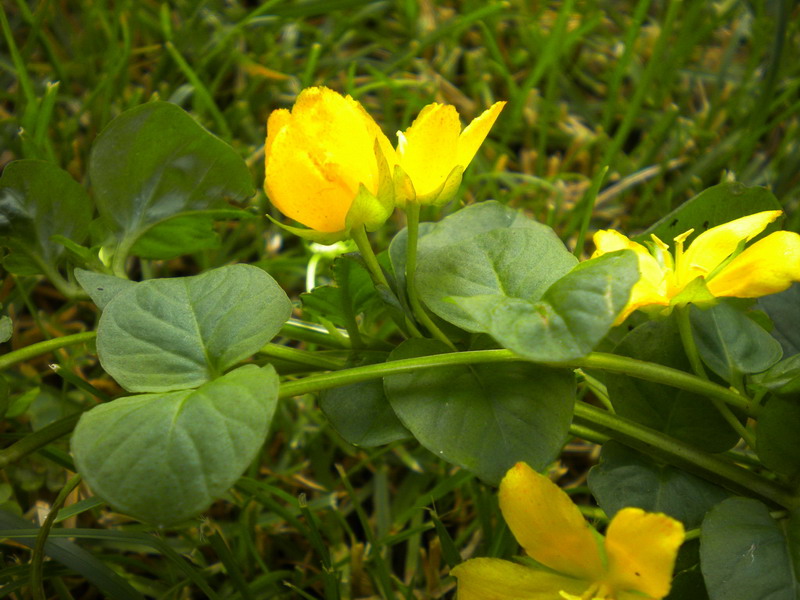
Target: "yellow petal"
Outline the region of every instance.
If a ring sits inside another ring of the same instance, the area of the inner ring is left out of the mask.
[[[458,140],[458,149],[457,164],[465,168],[469,165],[497,119],[500,113],[506,104],[505,100],[494,104],[471,122],[464,130],[461,134]]]
[[[477,558],[466,561],[450,571],[458,580],[457,600],[556,600],[561,590],[580,595],[590,584],[587,582],[532,568],[503,560],[490,558]]]
[[[607,529],[605,543],[608,560],[608,584],[617,590],[638,591],[654,599],[661,599],[668,594],[671,586],[672,574],[678,550],[684,539],[684,526],[678,521],[661,513],[649,513],[637,508],[624,508],[615,515]]]
[[[619,250],[627,249],[636,253],[640,274],[640,278],[631,291],[631,295],[625,308],[615,321],[617,325],[623,322],[631,313],[640,308],[654,304],[668,306],[669,300],[666,295],[666,278],[667,270],[663,268],[644,246],[635,242],[615,230],[601,230],[596,232],[593,238],[596,248],[593,257]]]
[[[377,194],[379,184],[379,170],[375,150],[376,138],[380,148],[390,154],[387,160],[394,160],[394,152],[388,140],[362,106],[349,96],[345,97],[325,87],[303,89],[290,112],[282,109],[273,112],[269,119],[265,147],[265,189],[272,203],[284,214],[318,231],[327,232],[342,231],[345,227],[345,217],[362,184],[370,193]]]
[[[540,563],[563,574],[590,581],[597,580],[604,572],[603,563],[593,530],[566,493],[546,477],[537,473],[526,464],[521,462],[510,469],[500,484],[499,497],[500,507],[504,517],[515,537],[527,554]]]
[[[729,263],[721,272],[708,281],[708,289],[716,296],[728,296],[748,298],[758,297],[783,291],[796,281],[800,281],[800,235],[786,231],[777,231],[758,241],[746,249]]]
[[[454,106],[432,103],[423,108],[412,124],[400,137],[397,153],[403,171],[410,177],[418,198],[427,196],[442,186],[447,176],[457,164],[458,141],[461,128],[458,114]]]
[[[345,217],[357,192],[351,189],[342,177],[335,177],[331,168],[324,170],[312,154],[299,149],[308,145],[309,141],[301,131],[286,126],[272,141],[273,151],[266,165],[265,190],[272,204],[285,215],[317,231],[326,232],[342,231],[345,227]]]
[[[706,276],[711,272],[723,261],[730,256],[742,240],[749,240],[759,234],[772,222],[783,213],[779,210],[761,212],[738,219],[712,228],[698,235],[691,243],[676,267],[676,280],[680,285],[684,285],[698,276]]]

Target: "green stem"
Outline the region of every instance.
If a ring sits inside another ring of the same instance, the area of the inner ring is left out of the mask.
[[[759,409],[757,405],[734,391],[680,370],[623,356],[605,353],[595,352],[584,357],[561,365],[576,368],[600,369],[606,371],[626,374],[633,377],[667,385],[702,395],[711,398],[716,398],[732,406],[740,409],[750,416],[757,416]]]
[[[82,413],[78,412],[63,418],[29,435],[8,447],[0,451],[0,469],[6,468],[5,467],[18,461],[24,457],[51,443],[72,431],[77,423]]]
[[[280,330],[279,335],[288,338],[331,348],[348,349],[351,347],[347,332],[343,330],[337,330],[333,333],[319,325],[295,319],[289,319]]]
[[[426,327],[433,336],[454,351],[456,347],[436,325],[426,311],[419,300],[416,283],[417,247],[419,232],[420,206],[413,202],[409,202],[405,209],[407,217],[407,246],[405,270],[407,291],[408,298],[414,315],[419,322]]]
[[[300,380],[282,383],[279,397],[285,398],[365,381],[376,378],[405,373],[421,369],[447,366],[502,362],[527,362],[524,358],[508,350],[500,349],[446,353],[363,366],[331,373],[310,376]],[[567,368],[587,368],[627,374],[633,377],[671,386],[722,400],[749,413],[753,413],[758,409],[737,393],[714,383],[676,369],[627,357],[604,353],[593,353],[583,358],[551,366]]]
[[[44,591],[43,584],[42,570],[44,555],[44,548],[50,531],[57,515],[61,507],[64,503],[67,497],[77,486],[81,480],[80,474],[75,474],[70,478],[62,489],[53,503],[39,531],[31,558],[30,569],[30,582],[32,597],[36,600],[45,600],[46,596]]]
[[[709,380],[693,336],[689,312],[690,305],[676,307],[676,314],[680,337],[686,354],[693,370],[698,377]],[[755,449],[755,437],[740,421],[727,405],[719,399],[711,397],[711,401],[726,421],[739,435],[751,449]]]
[[[342,361],[331,359],[321,355],[319,352],[312,352],[277,344],[270,343],[259,350],[259,354],[269,357],[327,370],[337,370],[341,369],[345,366]]]
[[[391,289],[368,239],[365,226],[354,227],[351,231],[352,239],[354,240],[375,284],[384,286],[388,289]]]
[[[64,336],[41,342],[10,352],[0,357],[0,371],[13,365],[53,351],[60,348],[90,341],[96,337],[96,332],[84,332],[76,334]]]
[[[365,226],[354,227],[351,231],[351,235],[358,248],[360,253],[366,264],[376,288],[384,287],[387,292],[391,293],[391,288],[380,265],[368,239]],[[422,337],[422,335],[413,323],[407,318],[402,321],[397,317],[395,321],[400,330],[405,333],[409,332],[416,337]]]
[[[659,432],[584,403],[577,403],[575,407],[575,416],[579,426],[584,421],[589,422],[592,430],[599,433],[604,433],[630,447],[718,483],[734,491],[755,494],[776,504],[789,508],[800,506],[800,498],[775,483],[731,462],[714,455],[708,454]]]

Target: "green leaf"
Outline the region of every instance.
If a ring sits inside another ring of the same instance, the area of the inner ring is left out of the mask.
[[[730,383],[734,381],[738,375],[763,372],[781,359],[782,349],[778,341],[741,311],[724,301],[704,311],[696,306],[690,306],[690,317],[693,336],[704,363],[715,373]]]
[[[87,236],[92,214],[91,202],[84,188],[65,171],[53,164],[37,160],[20,160],[9,163],[5,168],[0,179],[0,243],[12,249],[14,253],[4,259],[4,265],[10,271],[20,274],[38,274],[57,265],[64,252],[64,247],[50,238],[55,235],[61,235],[80,244]]]
[[[763,464],[770,469],[784,474],[793,479],[800,477],[800,446],[797,442],[797,433],[800,429],[800,405],[799,401],[771,396],[759,414],[756,430],[757,436],[756,451]]]
[[[795,283],[788,289],[780,293],[762,297],[758,301],[759,307],[767,313],[774,325],[772,335],[780,342],[786,356],[790,356],[800,353],[800,327],[796,327],[800,320],[800,283]]]
[[[588,483],[593,495],[610,519],[622,508],[630,506],[641,508],[649,512],[662,512],[682,521],[688,530],[700,526],[706,511],[730,495],[722,488],[674,467],[658,463],[646,456],[612,440],[604,444],[600,456],[600,463],[589,470]]]
[[[694,233],[686,240],[686,248],[696,236],[710,228],[749,215],[763,211],[783,209],[781,204],[769,189],[755,186],[749,187],[737,182],[725,182],[707,189],[681,205],[657,222],[642,234],[632,238],[638,242],[649,241],[652,233],[669,244],[676,236],[694,228]],[[768,233],[778,230],[780,225],[773,223],[764,231]]]
[[[277,403],[278,378],[272,366],[245,365],[197,389],[160,394],[146,394],[121,398],[94,408],[82,416],[72,436],[72,450],[77,468],[94,492],[110,503],[115,509],[145,521],[160,525],[176,523],[197,515],[225,493],[237,480],[259,452],[266,438]]]
[[[526,363],[503,364],[440,367],[384,378],[386,393],[397,416],[423,446],[446,461],[464,467],[488,483],[497,484],[509,468],[518,461],[524,461],[539,471],[557,456],[566,438],[572,415],[575,392],[574,374],[568,369],[553,369]],[[412,339],[405,342],[391,353],[390,361],[449,352],[448,347],[434,340]]]
[[[106,305],[120,292],[132,288],[138,284],[133,281],[114,276],[76,268],[74,271],[75,278],[84,290],[91,298],[100,310],[104,310]]]
[[[800,511],[796,508],[785,520],[777,521],[771,517],[768,507],[754,499],[736,497],[725,500],[709,512],[703,523],[701,534],[701,568],[711,600],[797,600],[800,596]]]
[[[351,255],[343,255],[336,258],[333,264],[333,271],[336,285],[325,285],[316,287],[311,292],[300,295],[304,311],[328,320],[338,327],[356,327],[356,316],[360,314],[372,316],[381,311],[383,304],[365,267]]]
[[[102,366],[126,390],[140,392],[161,392],[198,386],[218,376],[238,362],[252,355],[276,335],[291,314],[291,304],[285,293],[269,275],[259,268],[247,265],[231,265],[191,277],[147,280],[119,292],[106,305],[98,325],[97,348]]]
[[[97,138],[92,148],[89,164],[89,172],[99,213],[110,230],[115,233],[124,255],[136,247],[137,240],[157,224],[186,213],[231,209],[225,200],[240,201],[254,194],[252,178],[245,162],[230,146],[207,131],[178,106],[165,102],[151,102],[126,111],[110,123]],[[176,242],[175,252],[184,251],[178,244],[193,244],[185,232]],[[154,242],[143,242],[145,250],[151,250]]]
[[[254,218],[252,214],[245,211],[229,209],[227,210],[210,210],[183,214],[157,223],[143,232],[131,249],[131,253],[142,258],[165,260],[207,249],[214,249],[220,247],[220,239],[213,227],[215,220],[245,219]]]
[[[410,432],[403,425],[396,415],[385,394],[382,380],[372,380],[364,382],[327,390],[320,394],[319,405],[337,432],[350,444],[369,448],[412,437]]]
[[[789,397],[796,397],[800,396],[800,354],[796,354],[777,363],[765,372],[753,377],[752,381],[755,386],[765,388],[777,395]]]
[[[538,302],[529,302],[501,294],[466,297],[456,297],[452,299],[472,320],[504,347],[536,362],[555,362],[571,360],[589,354],[610,330],[616,318],[628,302],[630,291],[639,278],[638,263],[634,252],[618,251],[581,263],[560,279],[551,285]]]
[[[566,249],[553,230],[495,202],[488,202],[470,206],[446,218],[431,228],[429,233],[420,238],[417,277],[418,286],[422,300],[437,316],[465,330],[475,332],[483,331],[483,325],[460,306],[452,302],[450,298],[500,295],[531,302],[537,301],[552,284],[572,269],[577,261]]]
[[[734,446],[740,437],[724,419],[709,400],[702,396],[672,387],[625,376],[609,373],[606,378],[607,390],[613,405],[619,415],[692,444],[703,450],[711,452],[722,452]],[[650,321],[638,327],[628,334],[616,348],[614,353],[690,372],[691,368],[685,355],[674,314],[667,319],[662,321]]]

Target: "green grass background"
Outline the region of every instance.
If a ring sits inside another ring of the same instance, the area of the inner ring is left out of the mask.
[[[0,51],[0,165],[25,157],[53,161],[84,183],[88,154],[95,136],[119,112],[155,98],[176,102],[247,158],[256,181],[262,181],[265,124],[271,109],[290,106],[304,86],[326,85],[360,100],[393,140],[423,106],[434,101],[455,104],[466,123],[498,99],[509,103],[463,181],[460,203],[496,198],[552,225],[571,248],[585,215],[591,212],[591,229],[612,226],[630,232],[641,230],[696,193],[724,179],[771,187],[788,212],[786,228],[800,231],[800,9],[795,1],[542,1],[330,0],[249,2],[98,0],[2,0]],[[493,491],[410,442],[372,450],[352,448],[332,430],[309,396],[284,403],[262,459],[227,497],[191,528],[154,532],[90,503],[78,504],[69,526],[102,530],[103,535],[86,533],[80,544],[142,592],[157,598],[450,598],[454,584],[447,571],[462,555],[512,556],[516,547],[498,514]],[[290,290],[301,291],[308,252],[305,245],[265,224],[228,229],[221,250],[146,268],[158,275],[181,275],[234,260],[259,261]],[[86,305],[64,304],[26,278],[6,277],[0,295],[7,312],[18,317],[17,344],[92,326],[93,314]],[[38,501],[50,502],[62,485],[69,458],[61,444],[0,473],[0,503],[30,517]],[[2,544],[1,596],[25,598],[28,550]],[[85,575],[46,563],[47,591],[59,599],[96,597]],[[14,390],[37,385],[66,397],[75,388],[57,383],[43,362],[30,364],[15,374]],[[566,448],[567,480],[578,494],[593,449],[579,445]],[[0,437],[7,443],[29,429],[26,416],[0,424]],[[397,216],[377,238],[380,247],[402,223]],[[586,192],[607,165],[597,199]],[[262,192],[252,205],[270,211]],[[87,361],[76,352],[63,360]]]

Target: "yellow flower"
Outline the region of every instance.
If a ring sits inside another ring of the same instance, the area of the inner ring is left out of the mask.
[[[364,225],[373,230],[387,219],[394,207],[390,168],[395,163],[393,147],[378,126],[357,101],[324,87],[312,87],[302,91],[298,96],[292,110],[280,109],[273,111],[268,119],[265,149],[265,191],[273,205],[285,215],[318,232],[339,235],[307,236],[318,241],[331,242],[343,238],[352,227]]]
[[[517,463],[502,480],[499,493],[500,507],[512,533],[528,555],[543,567],[529,566],[491,558],[471,559],[454,568],[451,573],[458,579],[458,600],[626,600],[659,600],[669,593],[677,551],[684,539],[684,529],[681,523],[663,514],[649,513],[636,508],[626,508],[619,511],[611,521],[604,538],[589,525],[566,493],[546,477],[537,473],[524,463]]]
[[[694,230],[688,231],[674,238],[675,246],[674,257],[665,243],[653,234],[651,250],[612,230],[598,231],[593,238],[597,249],[592,257],[627,248],[637,253],[641,279],[633,287],[628,304],[617,320],[617,325],[637,309],[648,307],[667,307],[711,300],[715,297],[753,298],[784,291],[795,281],[800,281],[800,234],[784,231],[775,232],[742,250],[744,244],[756,236],[783,213],[778,210],[757,213],[711,228],[697,236],[684,252],[684,241]]]
[[[407,202],[441,205],[450,200],[457,191],[464,171],[474,157],[506,103],[497,102],[475,119],[462,131],[458,113],[454,106],[432,103],[423,108],[410,127],[404,132],[398,132],[397,163],[394,174],[396,187],[397,204],[403,205]]]

